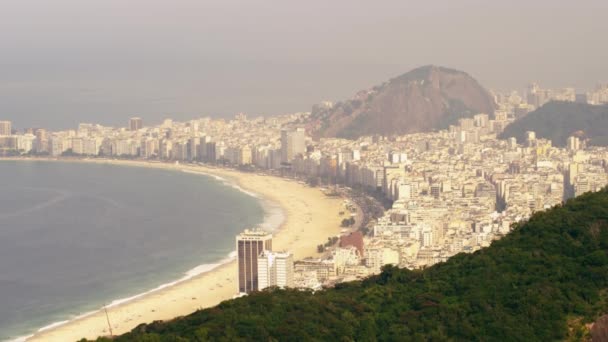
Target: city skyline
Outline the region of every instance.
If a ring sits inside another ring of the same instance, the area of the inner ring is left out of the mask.
[[[329,186],[340,184],[382,194],[393,205],[373,225],[365,228],[373,233],[362,241],[346,239],[323,260],[294,260],[295,286],[311,288],[329,285],[340,279],[351,277],[359,278],[378,273],[387,263],[413,269],[433,265],[461,252],[473,252],[508,234],[514,224],[528,218],[535,212],[549,208],[589,191],[597,191],[608,182],[605,166],[608,153],[605,147],[592,146],[572,132],[564,147],[554,146],[551,141],[529,130],[522,140],[497,138],[510,124],[527,117],[529,112],[552,101],[560,101],[564,104],[583,102],[594,104],[608,103],[608,87],[600,88],[581,97],[572,89],[548,89],[533,83],[526,94],[495,94],[498,108],[493,116],[482,112],[463,119],[443,130],[400,135],[389,138],[380,135],[364,136],[351,140],[335,138],[312,139],[301,126],[311,113],[290,114],[268,118],[251,118],[241,112],[230,120],[196,119],[183,122],[167,119],[158,125],[144,125],[139,117],[129,118],[122,127],[115,128],[92,124],[80,124],[77,129],[48,133],[45,129],[0,138],[3,153],[14,152],[53,157],[94,157],[160,161],[193,165],[209,164],[287,176]],[[258,266],[266,266],[265,284],[273,284],[267,263],[257,264],[263,250],[272,251],[272,234],[260,231],[246,231],[237,237],[239,292],[246,293],[260,289],[258,282]],[[344,217],[344,228],[354,224]],[[328,246],[320,245],[320,252]],[[305,276],[313,272],[317,277]]]
[[[608,0],[515,0],[504,2],[481,0],[311,0],[307,1],[237,0],[5,0],[0,13],[0,175],[4,181],[0,204],[0,341],[259,340],[453,340],[608,341],[608,157],[608,45],[602,40],[608,30]]]

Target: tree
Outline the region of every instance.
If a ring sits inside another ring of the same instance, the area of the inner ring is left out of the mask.
[[[377,340],[472,341],[481,339],[489,341],[531,341],[578,340],[589,335],[586,326],[608,311],[608,188],[598,193],[588,193],[547,211],[534,214],[527,222],[521,223],[509,234],[489,247],[471,254],[459,254],[442,263],[420,270],[401,269],[390,265],[382,268],[381,274],[359,281],[338,284],[334,287],[318,291],[277,290],[258,292],[167,322],[157,322],[141,325],[130,333],[115,338],[115,342],[142,341],[149,336],[160,336],[161,341],[196,340],[196,332],[202,328],[208,340],[253,340],[274,341],[291,340],[372,341]],[[325,244],[330,245],[337,241],[337,237],[330,237]],[[318,251],[325,250],[325,245],[318,245]]]

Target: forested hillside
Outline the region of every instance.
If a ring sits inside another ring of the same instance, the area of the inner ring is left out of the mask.
[[[514,122],[506,127],[500,138],[505,139],[511,137],[516,137],[519,143],[525,143],[525,136],[527,131],[535,131],[537,137],[551,140],[553,145],[562,147],[566,146],[567,138],[573,135],[583,138],[588,138],[591,145],[604,146],[608,146],[608,105],[593,105],[569,102],[550,102],[524,117]]]
[[[425,270],[413,271],[388,267],[379,275],[361,282],[347,283],[316,293],[291,290],[277,290],[252,294],[166,323],[159,322],[140,326],[128,334],[118,337],[116,341],[276,341],[298,340],[349,341],[476,341],[536,341],[583,340],[588,332],[584,324],[593,322],[608,310],[607,296],[608,284],[608,189],[597,193],[590,193],[568,201],[565,205],[535,214],[528,222],[521,224],[510,234],[487,248],[472,254],[461,254]]]

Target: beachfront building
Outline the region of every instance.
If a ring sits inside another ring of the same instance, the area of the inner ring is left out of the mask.
[[[246,230],[236,237],[236,242],[238,270],[238,293],[248,293],[259,290],[258,267],[258,257],[265,251],[272,251],[272,234],[258,229]]]
[[[293,254],[289,252],[279,252],[263,251],[258,258],[258,284],[259,290],[275,286],[280,288],[293,287],[294,281],[294,271]]]
[[[0,136],[8,136],[12,135],[12,123],[9,121],[0,121]]]
[[[285,128],[281,130],[281,163],[291,163],[298,154],[302,154],[306,151],[305,136],[305,132],[304,128],[297,127],[299,128],[291,129]]]

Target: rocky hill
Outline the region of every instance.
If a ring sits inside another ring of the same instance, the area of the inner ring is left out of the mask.
[[[459,118],[471,116],[478,113],[493,114],[495,107],[494,98],[477,81],[464,72],[437,66],[425,66],[411,71],[374,88],[358,92],[352,99],[329,106],[317,105],[313,107],[308,129],[314,137],[332,137],[355,138],[366,135],[394,135],[429,131],[445,128],[449,125],[457,122]]]
[[[514,122],[506,127],[500,138],[516,137],[519,142],[525,142],[525,136],[527,131],[534,131],[537,137],[551,140],[553,145],[562,147],[566,145],[568,137],[575,135],[584,139],[589,139],[590,145],[608,146],[608,105],[597,106],[582,103],[564,102],[550,102],[524,117]]]

